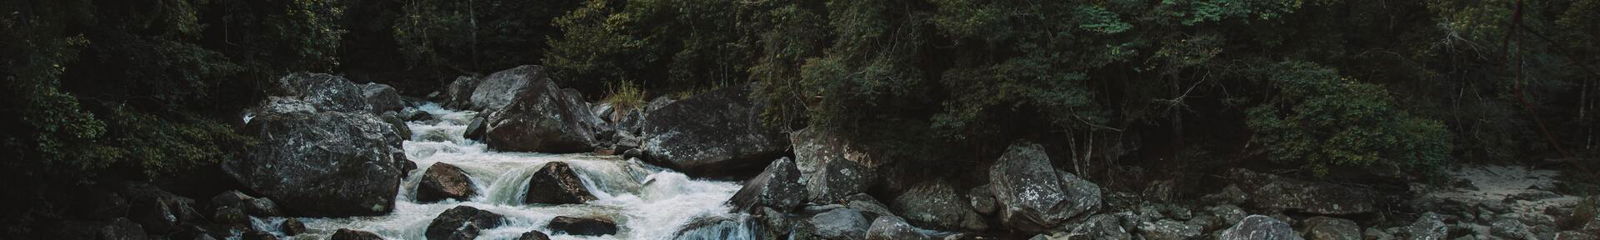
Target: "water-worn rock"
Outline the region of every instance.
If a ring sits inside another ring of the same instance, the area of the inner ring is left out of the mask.
[[[294,236],[303,233],[307,230],[305,225],[300,220],[291,218],[284,221],[279,225],[279,231],[287,236]]]
[[[1222,232],[1217,239],[1222,240],[1299,240],[1303,239],[1295,233],[1289,224],[1271,217],[1260,215],[1252,215],[1245,218],[1238,223]]]
[[[562,233],[570,235],[598,236],[603,235],[615,234],[618,230],[616,225],[611,219],[558,216],[551,220],[547,227],[556,233]]]
[[[496,72],[488,76],[476,80],[473,89],[469,98],[473,109],[488,111],[494,111],[502,108],[512,103],[519,93],[531,86],[536,86],[536,81],[548,81],[547,72],[543,66],[523,65],[514,68]],[[474,83],[469,81],[463,83]]]
[[[763,123],[760,116],[763,106],[749,100],[750,89],[746,84],[712,91],[669,104],[646,114],[645,125],[642,132],[645,138],[641,146],[647,161],[672,168],[693,176],[727,176],[753,173],[781,155],[789,148],[788,140],[778,128]]]
[[[1270,174],[1258,173],[1243,169],[1232,169],[1227,174],[1228,178],[1235,180],[1241,189],[1248,193],[1247,203],[1252,207],[1264,209],[1289,211],[1325,215],[1344,215],[1369,213],[1377,210],[1376,197],[1372,190],[1341,185],[1285,178]]]
[[[799,183],[799,172],[791,159],[786,157],[772,162],[763,172],[745,183],[743,187],[729,200],[737,212],[751,212],[762,207],[769,207],[785,211],[792,209],[801,203],[805,196],[794,193],[804,192],[804,186]]]
[[[213,210],[219,209],[223,207],[228,207],[241,210],[245,214],[259,216],[278,216],[280,213],[275,203],[269,199],[253,197],[237,191],[224,192],[212,197],[210,201]]]
[[[1164,219],[1154,222],[1145,222],[1140,224],[1140,236],[1147,240],[1181,240],[1195,238],[1201,236],[1202,230],[1200,226],[1189,225],[1185,223],[1168,219]]]
[[[1027,142],[1018,142],[1011,145],[990,170],[989,177],[992,192],[1002,207],[999,212],[1002,222],[1011,228],[1027,232],[1040,232],[1057,226],[1066,220],[1096,209],[1101,205],[1101,194],[1098,186],[1072,174],[1055,170],[1041,145]]]
[[[1301,231],[1306,239],[1311,240],[1358,240],[1362,239],[1362,229],[1353,221],[1345,219],[1318,216],[1310,218],[1303,221]]]
[[[426,229],[425,235],[427,239],[434,240],[446,239],[455,240],[470,240],[476,238],[482,230],[498,227],[503,223],[504,217],[499,214],[467,206],[458,206],[443,212],[432,221]]]
[[[1420,240],[1441,240],[1448,237],[1449,227],[1443,222],[1444,218],[1440,215],[1432,212],[1428,212],[1423,214],[1414,222],[1404,230],[1409,239]]]
[[[484,83],[487,87],[496,77],[508,72],[520,72],[526,75],[520,77],[519,90],[510,101],[488,114],[485,123],[485,141],[490,148],[506,151],[542,152],[557,153],[586,152],[594,149],[598,143],[598,133],[602,130],[601,121],[590,112],[587,105],[576,92],[558,89],[553,81],[538,71],[519,71],[520,67],[515,69],[493,75]],[[479,91],[485,91],[480,85]]]
[[[531,231],[521,234],[516,240],[550,240],[549,236],[542,232],[535,230],[536,231]]]
[[[480,141],[484,140],[484,136],[486,133],[487,126],[486,125],[486,116],[479,115],[473,118],[465,130],[463,134],[464,139],[476,140]]]
[[[882,216],[875,219],[865,232],[865,240],[909,240],[932,239],[918,231],[904,220],[898,217],[890,216]]]
[[[529,181],[529,186],[523,202],[531,204],[537,203],[542,204],[579,204],[597,199],[583,185],[577,174],[566,162],[550,162],[533,174]]]
[[[471,109],[473,104],[471,98],[481,78],[469,76],[459,76],[446,87],[445,92],[447,98],[444,104],[448,107],[460,109]]]
[[[751,218],[747,218],[742,221],[725,217],[700,217],[692,220],[681,229],[673,234],[671,239],[678,240],[711,240],[734,239],[777,239],[770,236],[782,236],[774,233],[769,233],[767,226],[779,226],[787,228],[787,225],[764,225],[764,220],[783,217],[779,215],[768,215]],[[769,208],[764,208],[756,211],[772,210]]]
[[[417,187],[416,194],[416,198],[419,202],[428,203],[440,201],[447,199],[454,199],[460,201],[466,201],[471,197],[476,195],[475,187],[464,171],[453,165],[445,163],[436,163],[427,169]]]
[[[1122,226],[1120,218],[1114,215],[1108,214],[1100,214],[1089,217],[1082,223],[1073,227],[1069,234],[1072,236],[1081,236],[1087,239],[1126,240],[1132,239],[1132,235]]]
[[[891,206],[906,220],[921,226],[929,226],[935,228],[953,230],[962,230],[978,232],[989,229],[983,218],[973,209],[967,199],[959,194],[954,187],[943,181],[928,181],[914,186],[894,199]]]
[[[363,98],[371,107],[373,114],[380,114],[391,111],[396,112],[401,111],[405,106],[397,90],[390,86],[385,84],[373,83],[369,83],[361,85]]]
[[[1531,231],[1529,226],[1513,218],[1502,218],[1491,223],[1491,233],[1495,236],[1511,239],[1536,240],[1540,238]]]
[[[847,140],[831,132],[813,127],[791,133],[790,140],[794,145],[796,165],[801,173],[801,180],[805,183],[807,199],[813,202],[834,202],[851,195],[864,192],[876,179],[876,170],[887,162],[872,157]]]
[[[330,240],[383,240],[383,238],[376,234],[371,232],[357,230],[347,229],[339,229],[331,236]]]
[[[412,132],[407,124],[401,119],[397,113],[393,112],[387,112],[380,115],[380,119],[389,125],[393,130],[399,136],[404,140],[409,140],[412,135]]]
[[[322,111],[351,112],[369,113],[373,107],[366,101],[363,89],[342,77],[321,73],[309,73],[301,72],[288,74],[276,81],[277,87],[275,96],[282,96],[297,100],[303,101],[313,107]]]
[[[122,196],[126,196],[130,207],[126,216],[143,227],[146,233],[155,234],[165,234],[180,230],[180,225],[191,224],[199,224],[204,222],[206,217],[193,207],[197,205],[194,200],[162,190],[152,185],[144,184],[128,184],[118,191]]]
[[[865,234],[870,224],[861,211],[848,208],[837,208],[817,214],[808,219],[808,222],[814,229],[813,233],[825,239],[859,239]]]

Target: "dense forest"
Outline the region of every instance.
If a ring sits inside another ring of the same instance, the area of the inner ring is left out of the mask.
[[[1065,169],[1110,189],[1141,189],[1152,180],[1178,180],[1181,189],[1216,188],[1201,182],[1230,167],[1249,167],[1291,176],[1396,186],[1429,181],[1442,170],[1463,163],[1527,164],[1589,170],[1600,169],[1600,118],[1600,0],[1440,0],[1406,1],[1276,0],[1105,0],[1081,1],[961,0],[800,0],[796,1],[634,0],[536,1],[486,0],[4,0],[0,10],[0,54],[5,81],[0,100],[0,177],[12,188],[1,197],[0,238],[31,238],[44,223],[74,217],[71,191],[122,181],[147,181],[166,186],[215,174],[218,162],[235,157],[258,140],[242,132],[241,110],[267,99],[273,81],[291,72],[333,72],[356,82],[389,84],[409,99],[433,100],[458,76],[481,76],[522,65],[543,65],[557,85],[577,89],[588,100],[641,109],[652,99],[685,97],[729,87],[750,86],[764,123],[791,131],[809,127],[834,131],[898,165],[889,172],[909,178],[985,178],[964,172],[985,166],[1017,138],[1038,142]],[[234,186],[179,186],[198,194]]]

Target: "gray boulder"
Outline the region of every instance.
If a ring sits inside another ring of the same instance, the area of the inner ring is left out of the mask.
[[[1270,174],[1258,173],[1243,169],[1233,169],[1228,172],[1227,177],[1238,182],[1240,189],[1248,193],[1248,206],[1264,209],[1290,211],[1323,215],[1345,215],[1370,213],[1376,211],[1378,197],[1372,190],[1321,182],[1316,182],[1286,178]]]
[[[738,212],[751,212],[763,206],[785,211],[792,209],[799,205],[804,199],[804,195],[794,194],[804,191],[804,186],[799,183],[799,172],[791,159],[786,157],[772,162],[763,172],[745,183],[743,187],[729,200]]]
[[[1217,239],[1222,240],[1299,240],[1303,239],[1295,233],[1289,224],[1271,217],[1260,215],[1252,215],[1245,218],[1230,228],[1223,230]]]
[[[436,163],[427,169],[416,189],[416,198],[419,202],[428,203],[441,201],[447,199],[454,199],[460,201],[466,201],[476,194],[474,185],[463,170],[453,165],[445,163]]]
[[[392,208],[402,172],[396,164],[405,158],[400,146],[401,137],[386,123],[363,108],[352,111],[341,111],[343,103],[307,96],[295,98],[270,97],[247,124],[243,132],[257,137],[260,143],[250,147],[244,157],[228,159],[221,164],[225,172],[248,188],[272,199],[292,215],[325,217],[377,215],[388,213]],[[356,93],[353,100],[363,107],[367,104]],[[327,109],[321,105],[335,106]]]
[[[523,202],[531,204],[578,204],[598,199],[583,186],[582,181],[577,174],[566,162],[549,162],[532,175],[529,181],[528,189]]]
[[[473,104],[472,99],[473,94],[478,84],[483,79],[469,76],[459,76],[446,87],[446,98],[445,105],[448,107],[464,109],[471,109]]]
[[[831,210],[817,214],[808,219],[808,222],[814,229],[813,233],[824,239],[859,239],[864,236],[870,224],[865,216],[858,210],[847,208],[836,208]]]
[[[530,231],[523,234],[518,237],[517,240],[550,240],[549,236],[542,232],[536,230],[534,231]]]
[[[457,206],[443,212],[428,225],[425,231],[426,238],[430,240],[439,240],[443,239],[454,240],[471,240],[477,237],[481,231],[501,226],[505,218],[499,214],[467,206]]]
[[[1139,226],[1140,232],[1140,236],[1147,240],[1180,240],[1196,238],[1202,236],[1202,226],[1197,226],[1189,225],[1185,223],[1168,219],[1165,219],[1153,222],[1144,222]]]
[[[155,234],[165,234],[179,231],[182,225],[191,225],[200,224],[206,222],[206,217],[194,208],[196,204],[194,200],[164,191],[152,185],[144,184],[126,184],[119,192],[122,196],[127,196],[130,207],[126,216],[142,226],[146,233]]]
[[[980,232],[989,229],[983,218],[974,210],[966,197],[960,195],[956,189],[943,181],[928,181],[911,187],[892,201],[892,205],[906,220],[919,225],[943,229]]]
[[[790,140],[793,144],[796,165],[801,173],[801,179],[806,187],[807,200],[814,202],[835,202],[853,194],[865,192],[876,180],[876,170],[888,163],[874,158],[846,140],[828,131],[813,127],[791,133]]]
[[[210,201],[213,211],[226,207],[241,210],[244,214],[259,216],[278,216],[282,214],[278,209],[275,202],[265,198],[258,198],[247,195],[238,191],[227,191],[211,198]]]
[[[500,109],[512,103],[517,96],[526,88],[538,85],[540,81],[549,81],[545,67],[532,65],[525,65],[497,72],[477,80],[474,85],[472,81],[463,82],[463,85],[473,85],[469,100],[473,108],[485,111],[492,111]]]
[[[1074,226],[1070,232],[1070,236],[1081,236],[1087,239],[1130,240],[1132,236],[1127,229],[1122,226],[1121,219],[1115,215],[1105,214],[1099,214],[1088,218],[1080,224]]]
[[[1003,223],[1012,228],[1027,232],[1041,232],[1058,226],[1064,221],[1099,208],[1101,204],[1101,193],[1098,186],[1072,174],[1055,170],[1042,146],[1027,142],[1019,142],[1011,145],[989,171],[991,190],[1000,205],[999,216]]]
[[[371,107],[372,113],[377,114],[381,114],[385,112],[398,112],[404,109],[405,104],[397,90],[390,86],[385,84],[373,83],[368,83],[360,86],[362,90],[362,95],[364,99]]]
[[[1443,222],[1444,217],[1438,214],[1431,212],[1423,213],[1415,222],[1405,228],[1404,231],[1409,239],[1420,240],[1439,240],[1446,239],[1450,230],[1448,225]]]
[[[1530,240],[1541,239],[1536,235],[1535,235],[1529,226],[1513,218],[1502,218],[1491,223],[1491,231],[1492,235],[1509,239],[1515,239]]]
[[[904,220],[898,217],[890,216],[882,216],[875,219],[865,232],[865,240],[910,240],[933,239],[919,232]]]
[[[1306,239],[1311,240],[1361,240],[1363,237],[1361,228],[1353,221],[1345,219],[1318,216],[1310,218],[1303,221],[1301,231]]]
[[[125,218],[116,218],[109,224],[102,226],[98,231],[98,239],[105,240],[140,240],[149,239],[141,226],[133,221]]]
[[[692,176],[728,176],[754,173],[783,154],[789,147],[788,140],[779,129],[763,123],[760,116],[763,106],[753,103],[748,97],[750,88],[746,85],[719,89],[669,104],[646,114],[641,148],[647,161],[681,171]]]
[[[322,111],[353,112],[370,112],[373,108],[366,100],[363,89],[342,77],[321,73],[309,73],[302,72],[289,74],[277,80],[277,95],[303,101],[313,107]]]
[[[535,72],[521,71],[517,68],[491,76],[484,86],[488,86],[494,78],[508,72],[521,72],[534,75],[519,77],[519,91],[512,100],[490,112],[485,122],[485,141],[490,148],[506,151],[540,152],[559,153],[586,152],[595,149],[598,143],[598,133],[603,130],[603,125],[597,117],[593,115],[576,91],[557,89],[553,81]]]

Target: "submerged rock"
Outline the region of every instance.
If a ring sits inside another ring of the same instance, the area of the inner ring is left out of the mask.
[[[1363,238],[1361,228],[1353,221],[1345,219],[1318,216],[1307,219],[1302,223],[1303,227],[1303,232],[1307,240],[1359,240]]]
[[[592,114],[577,92],[558,89],[554,82],[541,75],[522,76],[521,89],[515,93],[515,98],[496,110],[489,113],[485,123],[485,141],[490,148],[506,151],[540,152],[557,153],[588,152],[595,149],[603,127],[598,118]],[[502,74],[497,72],[492,78]]]
[[[922,225],[942,229],[961,230],[979,232],[989,229],[983,218],[976,212],[966,198],[957,193],[956,189],[943,181],[929,181],[914,186],[894,199],[892,205],[905,220]]]
[[[339,229],[331,236],[330,240],[383,240],[383,238],[376,234],[371,232],[357,230],[347,229]]]
[[[425,235],[428,240],[439,240],[443,239],[456,240],[470,240],[476,238],[482,230],[498,227],[503,223],[504,219],[502,215],[467,206],[458,206],[443,212],[428,225]]]
[[[1286,223],[1271,217],[1260,215],[1252,215],[1245,218],[1232,227],[1222,231],[1217,240],[1301,240],[1302,238],[1296,234],[1290,226]]]
[[[585,188],[577,173],[566,163],[562,162],[549,162],[532,175],[529,181],[528,189],[523,202],[531,204],[578,204],[598,199]]]
[[[749,86],[735,86],[713,91],[672,103],[646,113],[641,148],[648,161],[684,172],[692,176],[722,176],[754,173],[783,154],[789,147],[788,141],[778,128],[765,125],[760,118],[762,106],[754,103],[748,98]]]
[[[427,169],[417,187],[416,194],[416,198],[419,202],[426,203],[436,202],[448,199],[454,199],[460,201],[466,201],[476,194],[474,185],[463,170],[453,165],[445,163],[436,163]]]
[[[795,208],[805,197],[796,193],[804,191],[804,186],[799,183],[799,173],[795,166],[793,161],[788,158],[782,158],[773,162],[760,174],[745,183],[743,187],[729,200],[737,212],[751,212],[761,207],[769,207],[784,211]]]
[[[1376,197],[1372,190],[1334,184],[1285,178],[1270,174],[1258,173],[1243,169],[1233,169],[1228,172],[1228,177],[1239,182],[1240,189],[1248,193],[1247,206],[1264,209],[1281,210],[1323,215],[1344,215],[1370,213],[1377,210]]]
[[[1001,206],[999,213],[1002,222],[1012,228],[1027,232],[1039,232],[1059,226],[1063,221],[1097,209],[1101,204],[1101,194],[1098,186],[1069,173],[1056,171],[1041,145],[1027,142],[1019,142],[1011,145],[995,164],[989,173],[992,192]]]
[[[571,235],[597,236],[615,234],[618,229],[616,225],[612,220],[597,218],[586,218],[562,216],[558,216],[551,220],[547,227],[557,233],[563,233]]]

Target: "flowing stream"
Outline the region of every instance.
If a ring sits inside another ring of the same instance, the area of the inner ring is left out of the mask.
[[[589,154],[554,154],[499,152],[488,150],[485,144],[463,138],[463,133],[477,112],[444,109],[430,102],[417,108],[434,116],[435,120],[407,122],[413,133],[412,140],[405,141],[403,146],[408,158],[419,165],[402,181],[393,212],[384,216],[337,218],[300,218],[310,231],[287,239],[325,239],[340,227],[374,232],[388,239],[425,239],[425,229],[437,215],[450,208],[465,205],[504,215],[507,222],[500,227],[484,230],[477,239],[514,239],[531,229],[549,234],[552,239],[669,239],[696,218],[736,218],[725,203],[740,187],[737,183],[691,179],[681,173],[635,161],[624,160],[614,156],[597,156]],[[534,172],[549,162],[565,162],[573,168],[584,182],[586,188],[599,199],[584,204],[556,205],[532,205],[522,203],[528,180]],[[473,181],[477,194],[468,201],[449,200],[427,204],[416,202],[414,193],[426,169],[437,163],[449,163],[462,169]],[[618,226],[617,234],[601,236],[578,236],[553,233],[544,226],[556,216],[604,217],[614,220]],[[254,218],[257,228],[276,230],[284,218]]]

